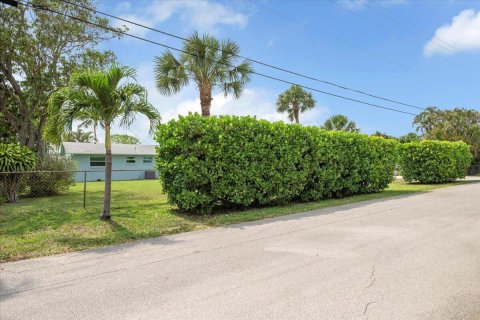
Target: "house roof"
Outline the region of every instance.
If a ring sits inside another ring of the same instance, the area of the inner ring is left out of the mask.
[[[105,145],[100,143],[96,144],[92,143],[65,142],[64,142],[62,144],[62,149],[63,153],[68,154],[105,154]],[[122,144],[112,144],[112,155],[155,155],[155,145],[144,145]]]

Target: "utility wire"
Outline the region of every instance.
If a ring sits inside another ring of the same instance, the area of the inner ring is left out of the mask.
[[[388,30],[385,30],[385,27],[380,24],[365,17],[359,14],[353,10],[342,4],[341,3],[334,0],[329,0],[331,3],[347,11],[352,15],[358,18],[359,19],[378,27],[384,30],[390,34],[412,45],[417,45],[419,44],[405,37],[400,35],[389,28]],[[444,56],[440,57],[458,67],[463,68],[464,66],[456,62],[455,61]],[[467,69],[466,66],[465,69]]]
[[[397,24],[402,25],[408,28],[420,37],[427,41],[431,39],[432,43],[446,50],[450,53],[455,53],[455,47],[449,43],[441,39],[434,35],[432,39],[427,31],[418,27],[414,25],[410,22],[403,19],[397,14],[388,8],[384,5],[378,2],[372,4],[366,3],[365,4],[368,8],[376,12],[380,15],[384,15],[396,22]],[[471,61],[476,63],[476,65],[480,63],[478,60],[474,59],[470,56],[467,56]],[[385,12],[380,12],[375,6],[382,9]]]
[[[411,67],[401,63],[395,60],[363,47],[357,45],[343,38],[330,33],[326,32],[320,28],[312,26],[312,25],[305,22],[297,19],[286,14],[280,11],[267,6],[260,2],[255,0],[248,0],[256,5],[272,12],[287,19],[302,25],[324,35],[324,36],[332,38],[349,46],[353,48],[367,53],[372,54],[389,62],[398,66],[422,76],[427,77],[425,73],[419,71]]]
[[[297,76],[322,83],[342,89],[368,96],[374,98],[405,106],[421,110],[425,110],[425,108],[420,107],[410,104],[376,95],[352,88],[347,87],[333,82],[320,79],[293,71],[251,58],[236,54],[235,56],[252,62],[261,65],[284,72]],[[111,14],[87,7],[67,0],[59,0],[65,3],[76,6],[80,8],[125,22],[130,24],[150,30],[171,37],[188,42],[188,39],[177,35],[141,24],[133,21],[116,16]],[[225,52],[223,49],[215,48],[218,51]]]
[[[165,44],[141,37],[121,31],[86,20],[64,13],[54,10],[42,5],[42,6],[35,5],[18,1],[18,3],[35,9],[53,13],[97,27],[102,28],[109,31],[127,36],[147,42],[153,44],[178,52],[194,56],[194,54],[188,52]],[[383,106],[352,98],[347,97],[329,92],[306,86],[286,80],[261,73],[253,71],[251,73],[265,78],[292,85],[296,85],[306,89],[327,95],[350,101],[374,107],[410,115],[416,116],[417,114],[405,111]],[[229,67],[237,68],[233,66],[213,59],[205,58],[206,60],[222,64]]]

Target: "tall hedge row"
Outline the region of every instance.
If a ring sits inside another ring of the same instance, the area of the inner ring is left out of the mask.
[[[467,169],[470,164],[472,157],[469,145],[460,141],[456,142],[438,141],[424,140],[419,142],[412,142],[401,145],[400,154],[400,161],[401,171],[405,181],[410,182],[415,180],[424,183],[438,183],[452,181],[456,179],[465,177]]]
[[[156,134],[157,146],[156,164],[161,180],[170,202],[176,205],[179,209],[206,213],[217,207],[264,205],[283,203],[296,200],[306,201],[364,193],[376,192],[385,188],[392,179],[397,157],[398,142],[392,140],[345,132],[325,131],[315,127],[305,127],[285,124],[280,122],[274,123],[249,117],[222,116],[218,117],[202,117],[196,114],[178,118],[160,126]]]

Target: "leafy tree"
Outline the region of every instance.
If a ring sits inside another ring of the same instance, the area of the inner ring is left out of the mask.
[[[136,74],[134,68],[113,66],[108,71],[84,71],[73,75],[69,86],[61,89],[54,93],[50,100],[48,111],[48,119],[44,133],[48,141],[59,144],[62,133],[68,130],[74,120],[83,119],[88,115],[98,119],[105,130],[105,147],[106,157],[105,186],[104,207],[101,215],[101,219],[110,219],[111,177],[112,162],[110,129],[117,120],[121,126],[128,128],[134,120],[136,114],[144,114],[150,121],[152,131],[160,121],[160,116],[157,110],[148,102],[145,88],[132,81]]]
[[[66,132],[62,135],[62,141],[67,142],[73,142],[90,143],[94,141],[93,139],[92,132],[87,131],[83,131],[79,126],[76,131],[72,131]]]
[[[290,120],[299,123],[299,115],[304,112],[313,108],[314,108],[316,102],[313,98],[312,94],[303,90],[300,86],[296,85],[292,85],[289,89],[280,94],[278,98],[276,103],[277,107],[277,112],[283,113],[287,112]]]
[[[359,132],[359,129],[356,127],[356,123],[354,121],[350,121],[346,116],[339,114],[332,116],[323,123],[325,124],[321,127],[326,130],[333,130],[351,132]]]
[[[424,139],[454,141],[462,141],[470,145],[473,158],[473,163],[480,163],[480,111],[462,108],[456,108],[449,110],[441,110],[436,107],[428,107],[425,111],[421,113],[414,118],[413,125],[416,126],[417,132],[421,133]]]
[[[126,134],[116,134],[111,136],[111,140],[113,143],[124,144],[139,144],[140,142],[140,140],[136,137]]]
[[[36,158],[33,152],[26,147],[15,144],[0,144],[0,188],[7,202],[18,202],[18,191],[20,184],[20,173],[18,172],[31,170],[36,166]]]
[[[67,83],[73,70],[90,68],[96,66],[103,66],[116,60],[112,51],[100,52],[96,50],[97,44],[102,41],[120,35],[110,31],[41,9],[46,7],[62,13],[78,17],[84,20],[93,22],[102,26],[108,26],[108,20],[99,17],[90,11],[79,7],[70,5],[58,0],[32,0],[28,2],[36,8],[27,7],[19,4],[17,8],[0,5],[0,97],[9,103],[0,103],[0,111],[20,144],[37,150],[40,157],[44,155],[46,146],[41,133],[47,120],[47,107],[50,94]],[[94,8],[91,0],[77,0],[77,4],[90,8]]]
[[[402,143],[407,143],[416,141],[420,141],[421,139],[421,137],[415,133],[413,132],[411,132],[407,134],[398,138],[399,142]]]
[[[183,44],[183,53],[177,58],[169,51],[155,59],[155,75],[157,88],[161,94],[170,95],[179,92],[181,88],[189,84],[190,79],[194,81],[199,91],[200,97],[201,112],[203,116],[209,116],[212,99],[212,90],[217,89],[224,93],[225,96],[231,94],[238,99],[243,91],[245,85],[250,79],[250,75],[253,70],[250,63],[246,60],[235,66],[234,65],[237,59],[240,49],[236,43],[228,39],[220,41],[214,37],[206,34],[200,37],[196,31]]]
[[[3,144],[14,143],[16,142],[16,138],[12,131],[10,124],[5,120],[5,116],[0,112],[0,143]]]

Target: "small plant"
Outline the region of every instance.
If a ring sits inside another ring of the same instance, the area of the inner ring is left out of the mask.
[[[8,202],[13,203],[18,201],[18,193],[21,186],[21,172],[31,170],[35,167],[36,162],[36,158],[33,152],[26,147],[15,144],[0,144],[0,186],[1,192],[7,203]]]
[[[401,145],[400,160],[401,171],[406,182],[417,181],[424,183],[439,183],[452,181],[456,179],[464,178],[472,158],[469,146],[463,142],[432,141],[428,140],[424,140],[419,142],[410,142]]]
[[[35,172],[30,173],[26,179],[26,183],[30,188],[29,196],[33,197],[48,196],[56,195],[62,192],[67,191],[69,187],[75,184],[74,174],[76,173],[73,171],[77,169],[76,164],[73,160],[59,155],[49,154],[38,162],[35,168]]]

